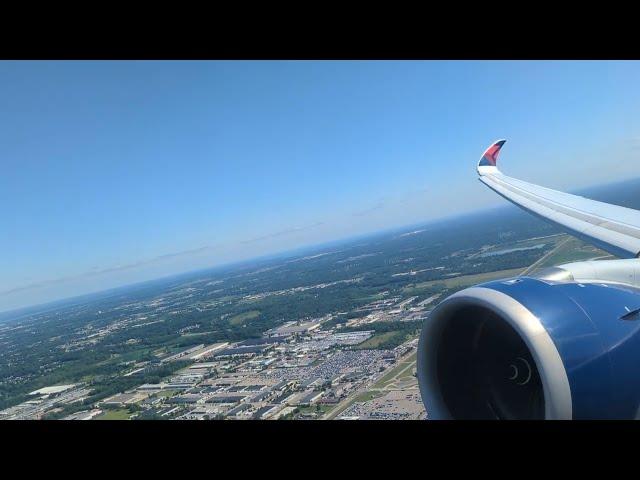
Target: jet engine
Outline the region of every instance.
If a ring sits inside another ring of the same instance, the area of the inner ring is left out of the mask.
[[[594,262],[613,265],[602,278],[580,279],[574,272],[597,277],[583,262],[554,268],[535,277],[521,277],[491,282],[462,290],[448,297],[434,309],[424,323],[418,350],[417,370],[421,394],[429,419],[635,419],[640,413],[640,289],[632,285],[636,281],[633,273],[628,283],[620,283],[620,270],[629,271],[623,262],[639,263],[634,259]]]

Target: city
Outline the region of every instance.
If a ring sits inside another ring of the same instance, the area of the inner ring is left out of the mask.
[[[486,221],[493,217],[458,219],[461,229],[475,230],[475,237],[453,233],[446,223],[426,229],[391,233],[324,251],[177,278],[161,285],[153,284],[82,300],[0,323],[0,356],[5,374],[0,381],[0,391],[11,392],[0,415],[0,419],[129,420],[246,420],[416,420],[428,418],[419,394],[415,365],[419,329],[439,299],[471,284],[526,272],[572,259],[607,258],[605,253],[557,232],[544,224],[521,222],[517,214],[510,223]],[[33,354],[33,361],[17,369],[14,362]]]
[[[334,317],[328,315],[321,318],[288,323],[266,332],[262,338],[229,343],[200,344],[171,355],[158,355],[157,360],[132,363],[122,376],[134,378],[159,365],[172,363],[186,365],[159,383],[146,383],[96,402],[95,408],[77,411],[61,418],[70,420],[154,418],[169,419],[337,419],[419,419],[425,417],[415,378],[415,353],[418,339],[411,339],[392,349],[384,350],[366,348],[376,331],[370,330],[341,333],[341,324],[323,329]],[[70,384],[43,388],[30,393],[31,399],[0,412],[0,419],[35,419],[62,411],[62,407],[77,404],[89,396],[88,385]],[[395,321],[418,318],[427,313],[426,304],[409,307],[410,302],[386,301],[387,310],[381,310],[377,302],[372,302],[370,310],[395,317]],[[376,392],[370,402],[359,402],[361,393]],[[79,347],[76,343],[66,348]]]

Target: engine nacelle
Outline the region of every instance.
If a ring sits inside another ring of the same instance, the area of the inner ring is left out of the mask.
[[[429,419],[638,419],[640,411],[640,289],[615,283],[562,283],[524,277],[487,283],[460,291],[441,302],[424,322],[418,351],[417,368],[421,394]]]

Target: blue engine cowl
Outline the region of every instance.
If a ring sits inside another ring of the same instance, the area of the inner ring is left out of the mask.
[[[417,368],[421,394],[430,419],[634,419],[640,416],[640,305],[640,290],[619,284],[591,283],[557,283],[525,277],[487,283],[460,291],[440,303],[425,321],[419,345]]]

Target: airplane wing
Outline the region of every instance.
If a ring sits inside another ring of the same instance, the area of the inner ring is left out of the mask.
[[[477,167],[480,181],[500,195],[521,208],[549,222],[557,225],[567,232],[614,255],[623,258],[632,258],[640,256],[640,211],[589,199],[584,197],[561,192],[529,183],[505,175],[497,168],[497,158],[506,140],[499,140],[491,145],[482,156]]]

